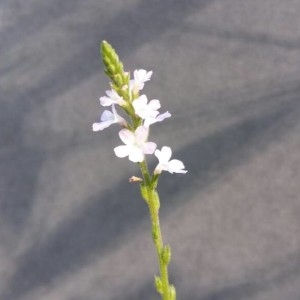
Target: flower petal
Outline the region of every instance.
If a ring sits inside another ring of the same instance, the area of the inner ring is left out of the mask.
[[[113,123],[109,122],[102,122],[100,123],[93,123],[92,128],[93,131],[95,132],[100,131],[108,127]]]
[[[172,117],[171,116],[171,115],[168,111],[164,113],[157,116],[156,116],[155,120],[156,118],[156,122],[160,122],[164,120],[166,118]]]
[[[99,131],[104,129],[110,126],[111,124],[119,122],[114,118],[114,116],[111,111],[105,110],[102,114],[100,118],[101,122],[94,123],[93,126],[93,131]]]
[[[122,126],[126,127],[127,125],[127,123],[125,119],[118,114],[116,110],[115,105],[112,105],[112,112],[114,116],[114,118],[116,121],[117,122]]]
[[[146,154],[153,154],[157,146],[156,143],[152,142],[148,142],[144,144],[143,149],[143,153]]]
[[[116,99],[120,98],[120,97],[116,91],[112,89],[111,90],[107,90],[106,93],[108,97],[115,100]]]
[[[147,114],[147,102],[148,100],[146,96],[144,95],[142,95],[135,100],[132,103],[133,106],[136,114],[142,118],[146,118],[145,117]]]
[[[113,89],[111,90],[106,92],[108,96],[112,99],[114,103],[121,105],[122,105],[126,104],[125,100],[114,90]]]
[[[130,150],[129,156],[129,160],[136,163],[137,162],[142,162],[144,159],[144,155],[141,149],[137,147],[132,147]]]
[[[154,99],[150,101],[148,105],[152,110],[158,110],[161,106],[160,101],[156,99]]]
[[[138,69],[140,70],[135,70],[134,73],[134,80],[139,82],[143,82],[143,83],[150,80],[151,77],[153,72],[151,71],[147,72],[147,71],[143,69]]]
[[[147,128],[144,126],[139,126],[136,130],[134,136],[135,134],[135,137],[137,144],[141,144],[145,142],[147,140],[149,132],[148,128]]]
[[[122,129],[119,133],[119,136],[121,140],[122,140],[124,144],[129,145],[130,145],[134,144],[135,140],[135,136],[134,135],[130,130],[126,129]]]
[[[163,146],[161,150],[161,158],[160,162],[164,162],[165,163],[169,161],[172,155],[172,151],[170,147],[164,146]]]
[[[154,174],[161,174],[161,173],[163,170],[161,166],[161,164],[158,164],[154,170]]]
[[[109,106],[113,103],[111,98],[110,98],[106,96],[102,96],[104,97],[100,97],[100,104],[103,106]]]
[[[161,161],[161,151],[162,150],[156,149],[154,153],[154,155],[159,159],[157,160]]]
[[[139,89],[139,88],[136,84],[134,80],[130,80],[129,84],[130,90],[134,93],[138,93]]]
[[[148,128],[149,128],[149,126],[155,123],[156,123],[156,119],[154,118],[146,118],[144,122],[144,126]]]
[[[146,106],[148,101],[147,96],[143,94],[144,95],[139,96],[136,100],[133,101],[133,103],[135,102],[138,106],[139,107],[144,107]]]
[[[117,104],[122,106],[122,105],[126,104],[125,100],[120,96],[118,94],[115,90],[109,90],[107,91],[106,92],[107,96],[104,96],[100,98],[100,104],[103,106],[109,106],[113,104]]]
[[[105,110],[102,114],[100,118],[100,119],[102,122],[109,121],[114,121],[115,118],[113,113],[111,111]]]
[[[125,157],[129,155],[129,150],[128,146],[124,145],[120,145],[122,146],[118,146],[114,148],[114,151],[116,156],[121,158]]]
[[[141,90],[143,89],[144,85],[145,82],[149,81],[151,77],[153,72],[151,71],[147,72],[147,71],[143,69],[139,69],[134,71],[134,79],[132,80],[130,80],[130,89],[134,92],[132,93],[137,93]]]
[[[153,71],[149,71],[149,73],[148,71],[144,77],[144,82],[149,81],[150,80],[153,73]]]
[[[180,160],[174,159],[170,161],[169,161],[168,165],[169,169],[169,172],[182,173],[187,173],[187,170],[184,170],[185,166],[184,165]]]

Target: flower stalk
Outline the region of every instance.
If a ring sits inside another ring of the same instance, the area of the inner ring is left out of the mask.
[[[168,264],[170,263],[171,255],[171,250],[170,246],[164,246],[162,236],[160,225],[159,215],[160,201],[159,196],[156,190],[157,180],[153,181],[153,177],[149,173],[146,161],[143,161],[140,165],[141,172],[145,181],[141,185],[141,193],[148,206],[151,221],[152,231],[152,237],[154,245],[155,245],[160,272],[160,277],[155,276],[155,285],[157,292],[161,295],[163,300],[176,300],[176,294],[175,287],[169,283]]]
[[[105,107],[112,106],[112,111],[106,110],[101,114],[100,121],[93,124],[93,131],[100,131],[116,123],[122,126],[123,129],[119,131],[119,136],[124,144],[113,148],[117,157],[127,157],[131,161],[139,164],[140,169],[143,179],[132,175],[129,182],[140,182],[140,187],[141,195],[148,207],[151,221],[152,238],[156,251],[160,273],[160,276],[155,276],[155,286],[157,291],[161,296],[162,300],[176,300],[176,291],[174,286],[169,283],[169,277],[168,268],[171,258],[171,249],[169,245],[164,245],[163,242],[159,218],[160,200],[157,191],[158,180],[163,170],[172,173],[186,173],[184,165],[181,161],[174,159],[170,160],[172,152],[170,147],[165,146],[160,150],[156,149],[157,145],[153,142],[148,141],[150,130],[150,125],[160,122],[172,116],[168,111],[162,114],[157,110],[161,107],[160,101],[156,99],[148,101],[146,95],[140,95],[140,91],[143,89],[145,82],[149,81],[153,72],[141,69],[134,71],[133,77],[130,81],[130,73],[124,71],[122,63],[113,47],[107,42],[103,41],[101,45],[101,53],[103,62],[105,67],[105,73],[110,79],[111,90],[106,92],[106,96],[100,97],[100,104]],[[154,154],[158,159],[158,163],[153,172],[149,171],[147,163],[146,155]],[[117,113],[116,106],[124,112],[127,116],[127,120]]]

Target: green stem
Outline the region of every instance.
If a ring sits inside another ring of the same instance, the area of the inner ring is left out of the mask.
[[[147,186],[149,186],[151,182],[151,176],[150,176],[146,160],[145,160],[140,163],[139,163],[141,171],[142,174],[145,182],[146,187]]]
[[[154,204],[153,197],[150,198],[152,198],[149,202],[149,210],[151,218],[152,225],[153,239],[156,249],[158,259],[161,278],[163,295],[162,293],[162,299],[167,300],[169,299],[169,295],[168,297],[169,292],[168,265],[164,263],[161,256],[163,247],[163,243],[160,225],[159,220],[159,213]]]
[[[156,283],[156,287],[161,296],[163,300],[175,300],[175,288],[169,284],[168,266],[170,259],[171,254],[169,246],[164,246],[161,231],[159,219],[159,208],[160,204],[159,197],[156,190],[152,185],[152,179],[148,169],[147,163],[144,159],[144,161],[140,163],[140,167],[144,180],[144,185],[147,192],[146,199],[145,199],[148,205],[152,226],[152,236],[154,244],[156,249],[160,272],[160,278],[156,278],[159,280],[159,287]]]

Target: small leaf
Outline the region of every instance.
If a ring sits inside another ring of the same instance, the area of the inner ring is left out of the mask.
[[[156,276],[155,277],[155,287],[158,293],[162,295],[163,293],[163,287],[162,282],[160,277]]]
[[[170,300],[176,300],[176,291],[174,285],[171,285],[169,288],[169,296]]]

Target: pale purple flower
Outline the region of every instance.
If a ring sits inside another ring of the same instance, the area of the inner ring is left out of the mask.
[[[141,90],[143,89],[144,85],[145,82],[149,81],[151,77],[153,72],[151,71],[147,72],[147,71],[143,69],[139,69],[134,71],[134,79],[130,80],[130,90],[135,94],[136,94]]]
[[[159,162],[154,171],[154,174],[159,174],[163,171],[167,171],[171,173],[187,173],[187,170],[184,170],[185,166],[184,165],[180,160],[174,159],[170,160],[170,159],[172,155],[172,151],[170,147],[165,146],[160,150],[156,149],[154,155],[158,158]]]
[[[148,127],[152,124],[154,123],[163,121],[166,118],[170,117],[172,115],[168,112],[161,114],[160,115],[158,110],[161,106],[159,100],[155,99],[152,100],[148,102],[146,95],[142,95],[135,100],[134,100],[132,104],[134,108],[136,114],[140,117],[145,120],[144,122],[144,126]]]
[[[99,131],[104,129],[115,123],[119,123],[120,125],[125,126],[127,125],[127,123],[124,118],[121,117],[117,112],[114,105],[112,105],[112,111],[106,110],[103,112],[100,118],[100,122],[94,123],[93,126],[93,131]]]
[[[124,157],[128,156],[130,161],[135,162],[143,162],[145,154],[153,154],[156,148],[156,144],[152,142],[147,142],[148,135],[149,133],[149,129],[143,126],[139,126],[134,132],[129,131],[131,130],[126,129],[122,129],[119,133],[120,138],[125,145],[122,145],[114,148],[114,151],[117,157]]]
[[[110,106],[113,104],[117,104],[121,106],[124,106],[126,103],[124,99],[120,96],[118,94],[115,90],[111,89],[113,90],[107,90],[106,92],[107,96],[100,97],[100,104],[103,106]]]

